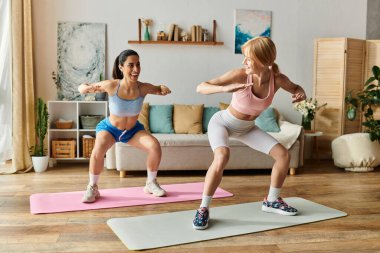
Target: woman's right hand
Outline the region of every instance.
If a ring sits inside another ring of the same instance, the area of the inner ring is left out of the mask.
[[[241,84],[239,83],[233,83],[235,84],[231,84],[223,86],[223,92],[235,92],[239,90],[246,89],[244,88],[249,87],[253,85],[253,83],[246,84],[246,83]]]
[[[99,85],[90,85],[87,83],[82,83],[79,87],[78,89],[81,94],[91,93],[100,92],[101,90],[101,86]]]

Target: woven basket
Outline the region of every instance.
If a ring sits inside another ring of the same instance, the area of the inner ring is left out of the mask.
[[[90,158],[95,142],[95,138],[82,138],[83,152],[83,157],[88,158]]]
[[[98,123],[106,117],[102,115],[81,115],[80,117],[80,121],[82,129],[95,129]]]
[[[71,129],[73,125],[73,121],[61,122],[63,121],[56,121],[55,124],[56,128],[59,129]]]

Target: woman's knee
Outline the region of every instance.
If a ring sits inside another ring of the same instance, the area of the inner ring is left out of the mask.
[[[270,155],[277,161],[290,162],[290,154],[288,150],[280,144],[278,144],[271,150]]]
[[[230,152],[229,148],[225,147],[218,147],[214,152],[214,163],[217,167],[224,168],[229,160],[230,156]]]
[[[146,146],[148,154],[149,153],[154,153],[161,154],[161,148],[160,144],[157,139],[153,138],[150,140],[149,141]]]
[[[91,158],[97,161],[103,159],[104,159],[106,152],[106,150],[99,148],[94,147],[94,149],[93,149],[91,154]]]

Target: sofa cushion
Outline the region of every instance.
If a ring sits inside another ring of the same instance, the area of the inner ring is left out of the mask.
[[[220,101],[219,106],[220,110],[226,110],[228,108],[229,104],[221,102]]]
[[[202,124],[203,110],[204,106],[203,104],[199,105],[190,105],[174,104],[173,120],[174,126],[174,130],[176,134],[202,134]]]
[[[173,105],[152,105],[150,106],[149,115],[149,127],[152,133],[174,133],[173,124],[172,125],[173,113]]]
[[[142,109],[139,115],[138,120],[144,127],[146,131],[150,132],[149,123],[149,103],[143,103]]]
[[[255,123],[260,129],[266,132],[279,132],[280,130],[280,128],[277,122],[277,114],[274,108],[273,107],[269,107],[266,109],[256,118]]]
[[[203,114],[203,121],[202,119],[203,125],[203,131],[205,134],[208,130],[208,125],[211,118],[214,114],[220,110],[218,107],[204,107]]]

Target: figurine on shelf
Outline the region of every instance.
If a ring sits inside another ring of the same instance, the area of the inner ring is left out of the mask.
[[[164,31],[159,31],[157,34],[157,41],[167,40],[166,39],[166,35]]]
[[[202,41],[205,42],[209,41],[209,37],[208,30],[204,29],[202,31]]]
[[[148,29],[151,24],[153,23],[152,19],[142,19],[142,23],[143,22],[145,26],[144,39],[145,41],[149,41],[151,39],[150,36],[149,29]]]
[[[182,31],[181,34],[181,41],[185,41],[184,42],[188,41],[188,37],[189,37],[187,32],[186,31]]]

